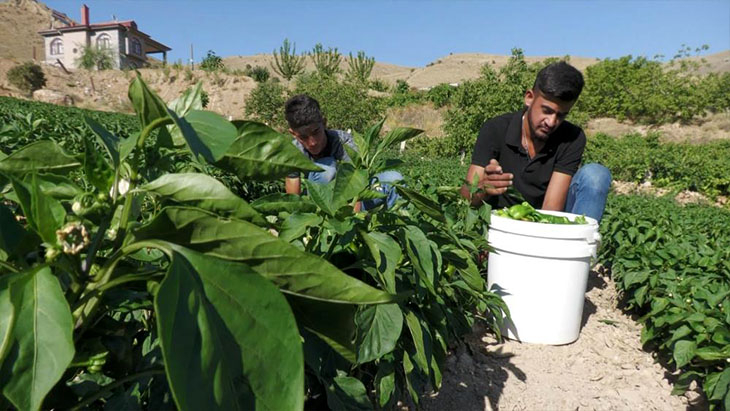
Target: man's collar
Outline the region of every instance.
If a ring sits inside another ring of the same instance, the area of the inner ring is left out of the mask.
[[[526,110],[527,109],[523,109],[518,111],[513,114],[510,120],[507,130],[505,138],[505,144],[518,148],[522,146],[522,117]]]

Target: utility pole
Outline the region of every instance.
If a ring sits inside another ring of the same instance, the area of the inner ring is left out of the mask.
[[[193,45],[191,42],[190,49],[190,60],[191,69],[194,70],[194,58],[193,49]]]

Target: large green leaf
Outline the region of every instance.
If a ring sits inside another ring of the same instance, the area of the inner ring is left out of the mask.
[[[676,363],[677,368],[680,368],[689,363],[695,355],[696,345],[695,341],[681,340],[675,343],[673,351],[673,356]]]
[[[443,254],[446,260],[450,253],[452,257],[449,262],[458,268],[461,277],[473,290],[482,291],[485,287],[485,281],[481,276],[478,268],[467,252],[461,249],[453,249]]]
[[[360,148],[365,153],[369,152],[373,146],[373,144],[377,139],[384,124],[386,118],[383,118],[377,123],[370,127],[365,133],[363,139],[367,146]]]
[[[174,111],[168,110],[169,115],[177,126],[191,151],[195,159],[203,159],[209,163],[213,163],[221,159],[236,138],[237,134],[235,126],[218,114],[207,111],[192,110],[183,117],[179,117]]]
[[[401,249],[397,241],[387,234],[378,232],[366,232],[362,231],[360,234],[371,253],[376,264],[376,268],[380,274],[386,290],[392,293],[396,293],[396,285],[395,272],[402,255]]]
[[[36,267],[30,271],[14,274],[11,283],[11,294],[16,295],[21,305],[16,306],[17,314],[11,337],[10,348],[0,371],[0,384],[3,394],[20,410],[36,410],[41,407],[44,398],[61,377],[73,358],[75,352],[72,336],[73,325],[71,313],[58,280],[48,267]]]
[[[366,307],[358,313],[355,319],[357,326],[357,335],[356,339],[357,353],[357,359],[358,363],[363,363],[375,360],[393,351],[399,339],[402,330],[403,320],[403,316],[400,307],[396,304],[383,304]]]
[[[333,206],[335,210],[345,205],[359,195],[368,185],[368,176],[366,170],[356,169],[349,163],[343,163],[338,165],[338,169],[334,181],[334,185],[332,195]]]
[[[88,137],[83,137],[84,147],[84,170],[87,180],[94,186],[99,189],[101,193],[107,193],[113,184],[114,180],[114,170],[107,162],[102,155],[91,142]]]
[[[322,171],[315,164],[300,152],[292,142],[292,138],[279,133],[263,124],[249,121],[237,122],[239,136],[230,147],[223,158],[215,164],[221,168],[235,173],[242,179],[271,180],[284,177],[293,172]]]
[[[271,283],[243,264],[218,259],[178,247],[173,247],[172,258],[167,275],[159,287],[155,302],[160,340],[170,387],[179,408],[195,410],[218,409],[246,409],[279,410],[295,410],[303,408],[304,394],[304,371],[301,341],[293,315],[285,299]]]
[[[355,347],[353,343],[355,332],[355,315],[357,306],[349,304],[337,304],[289,295],[287,295],[287,299],[300,326],[315,334],[324,341],[345,359],[352,363],[356,361]]]
[[[65,174],[72,170],[82,166],[79,161],[67,153],[59,146],[55,142],[47,140],[42,140],[28,145],[16,151],[4,159],[0,161],[0,172],[7,174],[14,174],[18,175],[32,172],[43,173]]]
[[[13,255],[25,235],[25,230],[16,220],[11,210],[0,203],[0,249],[9,255]]]
[[[445,224],[446,220],[439,204],[427,197],[415,191],[399,185],[397,185],[396,188],[399,194],[408,200],[421,211],[430,217]]]
[[[310,213],[293,213],[285,220],[281,227],[281,230],[278,237],[284,241],[289,242],[304,235],[310,227],[317,227],[321,225],[323,221],[322,217],[316,214]]]
[[[169,102],[168,107],[179,117],[183,117],[188,114],[191,110],[203,110],[202,97],[203,93],[202,86],[202,82],[198,82],[195,86],[188,89],[178,98]],[[178,146],[185,144],[185,140],[179,128],[174,125],[168,125],[167,129],[171,136],[173,143]]]
[[[367,389],[361,381],[353,377],[343,375],[333,378],[333,384],[328,388],[327,397],[329,407],[334,410],[372,410],[373,406],[367,394]]]
[[[379,151],[390,148],[401,142],[408,140],[417,136],[423,132],[423,130],[416,129],[412,128],[407,128],[399,127],[390,131],[380,142],[377,149]]]
[[[167,174],[139,188],[141,190],[151,192],[173,200],[179,203],[192,205],[222,215],[253,222],[258,225],[266,225],[265,219],[244,200],[234,194],[224,185],[216,179],[204,174],[194,173],[179,173],[177,174]]]
[[[324,183],[318,183],[308,180],[304,180],[305,186],[307,190],[308,196],[316,206],[330,216],[333,216],[337,210],[333,201],[333,194],[334,182]]]
[[[0,370],[4,359],[13,340],[12,328],[14,327],[17,312],[16,307],[20,304],[16,297],[14,300],[11,295],[11,280],[14,277],[10,275],[0,276]]]
[[[182,117],[192,110],[203,110],[202,98],[203,94],[202,86],[202,82],[198,82],[195,86],[189,88],[176,99],[169,102],[168,107],[174,111],[177,115]]]
[[[250,205],[259,212],[268,215],[275,215],[281,212],[293,213],[295,212],[310,213],[314,212],[318,209],[313,203],[298,195],[281,193],[275,193],[256,199]]]
[[[431,354],[430,340],[428,335],[422,327],[419,319],[413,311],[407,311],[405,317],[407,326],[410,332],[415,350],[413,358],[415,361],[417,367],[425,374],[429,375],[429,366]]]
[[[64,176],[53,174],[36,174],[31,175],[25,175],[24,182],[28,184],[32,184],[33,175],[36,175],[36,180],[41,190],[44,194],[57,199],[64,200],[68,200],[73,198],[78,195],[83,193],[83,190],[70,179]]]
[[[128,92],[128,96],[141,123],[143,129],[157,119],[169,117],[167,108],[165,104],[156,93],[155,93],[148,87],[139,74],[137,75],[130,85]]]
[[[206,254],[230,260],[245,262],[251,266],[258,272],[271,280],[286,292],[306,297],[335,302],[366,304],[394,302],[397,297],[372,287],[361,281],[347,275],[320,257],[301,251],[292,245],[272,235],[266,230],[246,221],[222,218],[204,210],[184,207],[166,207],[153,221],[134,232],[135,240],[159,239],[182,245]]]
[[[41,190],[35,175],[31,179],[31,186],[17,180],[13,180],[13,188],[18,198],[29,225],[38,233],[43,241],[49,244],[54,244],[57,242],[56,235],[56,230],[62,227],[65,219],[66,212],[62,204],[57,200],[44,194]]]
[[[406,251],[417,273],[427,289],[435,295],[434,282],[436,273],[440,266],[437,255],[435,254],[430,242],[421,229],[415,226],[410,225],[403,228],[406,245]]]
[[[103,126],[91,118],[85,117],[85,120],[87,124],[97,136],[100,141],[106,149],[112,161],[112,164],[115,169],[119,167],[120,161],[119,146],[120,142],[120,138],[106,130]]]

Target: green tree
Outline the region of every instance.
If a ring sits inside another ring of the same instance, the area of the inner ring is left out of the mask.
[[[369,124],[381,117],[385,107],[383,99],[369,96],[367,92],[367,88],[358,83],[339,81],[335,78],[322,76],[315,73],[301,76],[297,79],[294,92],[298,94],[303,93],[311,96],[318,100],[327,119],[329,127],[362,131]]]
[[[106,47],[100,47],[93,45],[89,45],[81,48],[81,54],[76,60],[76,65],[87,70],[108,70],[114,68],[114,58],[111,49]]]
[[[337,48],[328,48],[326,51],[321,43],[317,43],[309,55],[314,65],[316,70],[320,75],[327,76],[333,76],[341,71],[340,64],[342,60],[342,57]]]
[[[282,131],[286,130],[286,124],[283,113],[286,99],[286,88],[280,84],[269,81],[264,82],[260,82],[245,101],[245,113],[247,117],[267,124],[273,128]]]
[[[278,54],[275,49],[273,53],[275,64],[271,66],[273,70],[287,80],[291,80],[295,76],[304,71],[305,56],[296,56],[296,43],[290,43],[287,37],[279,49]]]
[[[352,80],[365,84],[367,84],[369,78],[375,63],[375,59],[372,57],[367,57],[364,51],[358,51],[356,58],[350,52],[347,60],[349,68],[347,73],[347,77]]]
[[[25,92],[30,93],[45,86],[46,82],[45,76],[40,66],[31,62],[26,62],[10,69],[7,73],[7,78],[10,84]]]

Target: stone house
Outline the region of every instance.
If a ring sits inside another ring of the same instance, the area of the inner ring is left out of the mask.
[[[71,21],[69,25],[40,31],[39,33],[44,39],[45,56],[44,61],[49,64],[61,65],[69,69],[77,68],[76,62],[79,58],[84,47],[93,46],[110,49],[113,59],[113,67],[117,69],[138,68],[149,65],[148,54],[162,53],[163,64],[167,59],[167,53],[171,48],[155,40],[137,28],[137,24],[133,20],[96,23],[90,24],[88,6],[83,5],[81,9],[81,25]]]

